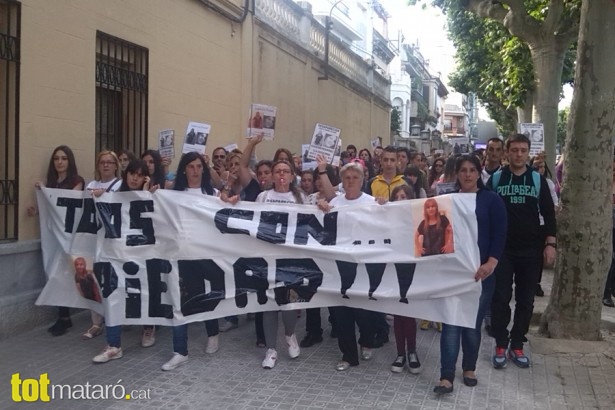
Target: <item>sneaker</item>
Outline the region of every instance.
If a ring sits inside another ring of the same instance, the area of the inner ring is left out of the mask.
[[[422,368],[416,352],[411,352],[409,353],[408,354],[408,369],[411,374],[419,374]]]
[[[530,365],[530,361],[528,357],[524,354],[523,349],[512,349],[512,348],[508,350],[508,358],[516,365],[521,368],[528,368]]]
[[[323,339],[322,335],[318,335],[309,333],[307,333],[300,343],[300,347],[310,347],[314,345],[323,341]]]
[[[262,363],[262,367],[265,369],[270,369],[274,368],[277,360],[277,351],[271,348],[267,350],[265,357]]]
[[[188,361],[188,357],[186,354],[185,356],[180,354],[180,353],[175,352],[170,360],[165,363],[160,367],[164,371],[168,371],[172,370],[176,368],[180,365]]]
[[[361,347],[361,358],[364,360],[369,360],[371,359],[373,354],[373,350],[371,348]]]
[[[154,345],[156,340],[155,337],[155,327],[147,328],[144,327],[143,330],[141,344],[144,348],[150,347]]]
[[[68,328],[72,327],[72,322],[70,318],[65,319],[61,318],[59,318],[52,326],[48,328],[48,332],[49,332],[54,336],[59,336],[65,334]]]
[[[206,348],[205,352],[208,354],[212,354],[216,353],[219,349],[219,335],[214,335],[216,336],[212,336],[208,337],[208,339]]]
[[[295,334],[290,335],[292,336],[286,336],[286,340],[288,347],[288,351],[289,357],[293,359],[298,357],[300,354],[300,349]]]
[[[426,320],[421,320],[419,326],[421,330],[429,330],[430,326],[430,322]]]
[[[544,292],[540,284],[538,284],[536,290],[535,295],[538,297],[542,297],[544,296]]]
[[[392,363],[391,367],[391,371],[395,373],[401,373],[405,365],[406,361],[406,359],[404,355],[398,355],[394,362]]]
[[[494,368],[497,369],[502,369],[506,367],[507,363],[506,352],[506,348],[500,347],[496,347],[494,356],[492,358],[492,363]]]
[[[231,321],[226,321],[220,326],[219,327],[219,331],[222,332],[227,332],[234,329],[238,328],[238,323],[230,322]]]
[[[103,351],[103,352],[93,358],[93,362],[98,363],[105,363],[111,360],[119,359],[123,356],[122,347],[117,347],[107,346]]]
[[[337,371],[345,371],[349,369],[351,367],[350,363],[349,363],[345,361],[341,361],[337,363],[335,368],[336,368]]]

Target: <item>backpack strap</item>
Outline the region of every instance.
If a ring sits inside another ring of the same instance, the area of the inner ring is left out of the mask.
[[[116,183],[118,182],[119,178],[115,178],[112,182],[108,187],[105,192],[111,192],[111,190]]]
[[[541,175],[536,171],[534,171],[532,172],[533,182],[536,189],[536,198],[538,199],[540,195],[541,185]]]
[[[502,169],[500,169],[494,173],[491,177],[492,186],[492,190],[495,192],[497,192],[497,188],[499,184],[502,172]]]

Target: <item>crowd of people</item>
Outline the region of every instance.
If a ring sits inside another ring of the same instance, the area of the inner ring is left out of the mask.
[[[441,377],[433,392],[440,394],[452,393],[458,354],[462,350],[463,383],[471,387],[477,385],[476,368],[483,321],[496,342],[491,364],[497,369],[504,369],[509,361],[522,368],[530,367],[530,359],[523,350],[533,310],[534,296],[544,296],[540,283],[543,266],[553,265],[555,254],[555,220],[561,179],[553,180],[543,154],[529,159],[531,141],[523,134],[513,134],[504,141],[496,137],[488,141],[487,148],[470,154],[445,156],[432,151],[430,156],[404,148],[390,146],[359,150],[351,144],[342,153],[340,167],[334,167],[322,156],[318,156],[315,169],[303,169],[301,157],[284,148],[278,149],[272,159],[256,160],[256,146],[263,141],[262,135],[249,139],[245,149],[228,152],[222,147],[214,148],[210,156],[192,152],[182,155],[175,173],[169,170],[171,160],[162,158],[157,151],[147,150],[139,158],[129,151],[98,153],[95,164],[95,179],[87,184],[78,172],[74,155],[69,147],[61,145],[52,152],[45,181],[36,184],[41,187],[90,191],[95,196],[116,191],[172,189],[198,195],[211,195],[233,205],[242,200],[263,203],[312,204],[327,212],[337,207],[427,198],[424,202],[424,219],[414,236],[416,257],[453,252],[451,222],[440,211],[435,196],[452,192],[475,194],[480,265],[473,274],[482,287],[474,329],[435,323],[435,328],[440,331]],[[329,308],[331,335],[337,339],[342,358],[334,368],[344,371],[372,357],[374,351],[388,341],[389,327],[385,314],[362,309],[338,306]],[[320,309],[306,309],[306,334],[299,343],[296,334],[299,311],[272,311],[250,315],[255,325],[256,346],[266,349],[261,367],[271,370],[278,360],[278,322],[282,318],[288,358],[297,358],[302,350],[324,341]],[[416,346],[417,327],[427,331],[431,323],[396,314],[392,320],[398,355],[391,364],[392,372],[420,373],[421,365]],[[167,372],[188,361],[187,325],[173,326],[173,355],[161,368]],[[106,348],[92,360],[101,364],[122,357],[121,326],[106,326]],[[238,327],[238,317],[204,321],[208,339],[206,353],[215,354],[219,346],[219,333]],[[49,329],[52,335],[61,336],[72,326],[69,309],[60,306],[57,320]],[[104,318],[92,311],[90,328],[81,335],[85,341],[103,334]],[[143,326],[142,347],[152,346],[156,339],[156,326]],[[611,268],[603,302],[611,307],[615,267]],[[509,307],[515,283],[515,306],[513,315]],[[78,286],[87,282],[82,274],[75,279]],[[361,335],[357,341],[355,323]],[[512,315],[512,330],[508,330]]]

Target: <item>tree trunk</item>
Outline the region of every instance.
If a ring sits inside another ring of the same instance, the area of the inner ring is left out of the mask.
[[[523,107],[518,107],[517,109],[518,123],[529,123],[533,122],[532,117],[534,105],[534,93],[528,90]]]
[[[557,138],[558,109],[559,97],[562,88],[561,79],[564,58],[568,45],[559,40],[555,36],[551,36],[535,44],[529,44],[534,69],[536,88],[535,86],[534,101],[533,122],[540,122],[544,124],[544,133],[545,151],[547,155],[547,162],[550,169],[554,169],[556,152],[555,150]]]
[[[611,67],[615,57],[615,42],[605,40],[615,38],[615,3],[611,0],[583,0],[578,44],[574,94],[567,131],[565,164],[566,172],[561,201],[562,209],[558,217],[558,250],[554,282],[549,304],[541,320],[541,331],[549,337],[588,340],[596,340],[600,338],[601,303],[604,280],[612,257],[612,174],[613,148],[612,139],[615,126],[615,70]]]

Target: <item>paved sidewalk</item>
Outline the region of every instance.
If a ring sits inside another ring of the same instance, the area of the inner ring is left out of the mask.
[[[319,409],[595,409],[613,409],[615,405],[615,336],[605,331],[606,341],[593,343],[557,341],[533,337],[527,350],[533,361],[531,369],[520,369],[511,364],[504,370],[495,370],[489,365],[494,340],[484,336],[478,362],[478,387],[470,388],[463,385],[459,366],[453,394],[440,398],[431,393],[439,378],[439,334],[434,330],[418,331],[418,353],[424,369],[420,375],[391,373],[390,366],[396,355],[392,331],[391,342],[375,352],[373,359],[342,373],[335,371],[334,366],[340,358],[336,340],[328,337],[330,328],[325,329],[325,342],[302,350],[299,359],[289,360],[280,332],[278,365],[270,371],[260,368],[265,349],[255,347],[254,325],[242,316],[239,328],[220,335],[220,351],[213,355],[205,354],[205,330],[202,324],[191,324],[189,342],[190,360],[174,371],[164,372],[159,368],[171,355],[171,330],[163,327],[157,334],[157,343],[151,348],[140,348],[141,329],[135,326],[123,332],[124,358],[97,366],[90,361],[104,346],[104,336],[88,341],[79,340],[80,333],[87,327],[89,315],[83,313],[74,317],[74,326],[65,336],[53,337],[41,328],[0,342],[0,409]],[[145,395],[149,389],[149,399],[55,400],[48,403],[14,403],[11,399],[10,376],[18,371],[22,380],[47,373],[52,385],[124,385],[127,393],[137,389]],[[298,339],[304,335],[304,318],[297,325]],[[604,320],[615,314],[615,309],[605,308]],[[537,308],[546,305],[547,297],[537,299]],[[322,309],[323,325],[327,324],[326,309]],[[545,279],[546,291],[551,287]]]

